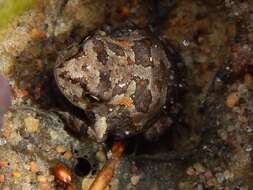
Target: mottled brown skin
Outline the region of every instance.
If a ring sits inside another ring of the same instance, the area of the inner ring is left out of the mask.
[[[54,71],[57,84],[63,95],[74,105],[86,111],[94,113],[95,117],[94,125],[88,127],[88,134],[96,138],[97,141],[103,141],[110,132],[117,136],[124,137],[143,132],[150,126],[149,123],[154,120],[161,111],[166,102],[167,96],[169,94],[174,83],[174,73],[170,62],[160,42],[147,32],[142,30],[134,29],[119,29],[110,33],[100,31],[85,40],[82,44],[82,50],[75,56],[67,60],[61,59],[57,64]]]

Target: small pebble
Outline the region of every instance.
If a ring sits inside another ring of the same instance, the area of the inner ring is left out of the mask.
[[[228,180],[232,178],[233,176],[233,174],[228,170],[226,170],[226,172],[225,170],[223,174],[225,179]]]
[[[39,126],[39,120],[31,116],[28,116],[28,117],[24,119],[25,127],[27,132],[32,133],[36,132],[38,130]]]
[[[31,31],[31,38],[35,39],[39,39],[45,36],[44,32],[37,28],[33,28]]]
[[[101,147],[96,153],[96,157],[99,162],[105,162],[106,160],[106,156],[104,151]]]
[[[216,183],[216,180],[213,178],[212,178],[208,180],[207,179],[206,183],[208,187],[214,187]]]
[[[54,168],[54,174],[55,178],[67,184],[71,184],[70,183],[72,180],[71,173],[69,169],[63,165],[58,163]]]
[[[186,47],[190,45],[190,42],[187,40],[183,40],[182,44]]]
[[[228,137],[228,132],[226,131],[227,130],[222,129],[218,130],[218,133],[221,138],[221,139],[226,141]]]
[[[22,174],[21,173],[17,171],[13,171],[12,174],[12,176],[16,178],[21,177]]]
[[[60,153],[64,153],[66,150],[64,146],[63,145],[60,145],[56,146],[56,152]]]
[[[5,145],[7,143],[6,139],[4,139],[0,138],[0,146]]]
[[[8,164],[8,162],[3,160],[0,160],[0,168],[6,167]]]
[[[46,182],[43,182],[39,183],[39,189],[42,190],[51,190],[50,185],[50,184]]]
[[[1,174],[0,177],[0,185],[2,182],[3,184],[5,180],[5,176]]]
[[[135,175],[133,176],[132,176],[130,180],[132,181],[130,182],[134,185],[137,185],[138,184],[140,180],[140,176]]]
[[[251,74],[248,73],[244,75],[244,83],[248,88],[252,87],[253,82]]]
[[[223,173],[218,173],[215,175],[217,180],[219,183],[223,183],[225,181],[225,177],[224,177]]]
[[[253,130],[250,126],[248,126],[245,128],[247,133],[251,133]]]
[[[247,145],[245,149],[246,152],[251,152],[252,150],[252,145]]]
[[[196,171],[198,174],[202,173],[206,170],[205,169],[202,164],[198,163],[197,163],[193,165],[193,167]]]
[[[195,170],[191,167],[189,167],[186,172],[189,176],[191,176],[195,175]]]
[[[63,155],[66,160],[70,160],[71,159],[73,155],[71,151],[66,151]]]
[[[43,175],[38,175],[37,177],[37,181],[41,183],[43,183],[47,182],[47,178]]]
[[[232,93],[227,97],[226,102],[226,106],[229,108],[233,108],[236,104],[238,101],[240,96],[238,92],[233,92],[235,93]]]
[[[38,170],[38,166],[36,162],[37,161],[31,161],[30,164],[30,170],[31,172],[36,173]]]

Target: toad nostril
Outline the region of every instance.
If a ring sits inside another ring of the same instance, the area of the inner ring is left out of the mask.
[[[77,175],[82,177],[88,175],[90,173],[91,169],[91,165],[89,161],[87,159],[83,158],[78,158],[77,161],[77,163],[75,167],[75,171]]]

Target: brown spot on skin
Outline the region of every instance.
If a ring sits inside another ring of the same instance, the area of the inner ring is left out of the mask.
[[[68,72],[66,71],[64,71],[62,72],[58,74],[57,74],[59,78],[64,79],[66,76]]]
[[[112,96],[121,95],[119,94],[124,94],[126,91],[128,87],[128,85],[126,85],[122,87],[118,86],[120,85],[118,83],[113,89]],[[119,83],[121,83],[120,81]]]
[[[107,44],[109,49],[114,52],[117,56],[125,56],[125,54],[124,49],[120,46],[119,45],[108,42]]]
[[[92,41],[93,41],[94,46],[93,48],[96,53],[97,53],[97,57],[98,61],[102,63],[104,65],[105,65],[108,59],[108,55],[105,49],[103,42],[97,39],[93,39]]]
[[[82,87],[86,87],[86,85],[83,80],[83,78],[72,78],[69,76],[68,76],[66,71],[65,71],[59,75],[60,78],[61,76],[62,80],[66,80],[70,82],[74,85],[78,84],[78,85]]]
[[[145,80],[140,80],[139,83],[141,86],[145,86],[146,82]]]
[[[79,84],[79,86],[81,86],[82,80],[82,78],[72,78],[74,79],[70,79],[72,84]]]
[[[64,67],[65,65],[65,61],[62,57],[63,60],[60,60],[63,62],[59,62],[58,60],[57,64],[56,69],[60,69]],[[59,60],[61,59],[59,58],[58,58]]]
[[[142,100],[142,102],[140,102],[139,106],[141,109],[145,109],[145,104]]]
[[[133,31],[132,29],[126,28],[121,28],[120,30],[116,30],[112,32],[114,33],[111,33],[111,36],[117,39],[128,39]],[[125,38],[122,38],[123,37]]]
[[[78,95],[73,95],[72,97],[74,102],[79,102],[83,99],[82,98],[77,96]]]
[[[156,92],[160,91],[161,87],[160,89],[160,85],[156,84],[154,85],[154,89]]]
[[[118,45],[122,47],[131,48],[132,47],[132,43],[129,42],[129,40],[125,40],[121,39],[122,40],[118,39],[117,40],[113,40],[113,43]]]
[[[125,134],[123,130],[122,132],[123,127],[125,130],[131,131],[131,127],[133,126],[133,122],[131,117],[130,114],[129,110],[124,107],[120,107],[116,105],[117,106],[112,107],[113,111],[108,114],[107,118],[107,122],[110,126],[109,125],[109,130],[113,130],[117,136],[125,137],[124,136]],[[118,124],[120,123],[121,125]]]
[[[160,63],[160,67],[154,67],[153,70],[153,76],[154,86],[154,90],[157,92],[161,92],[163,84],[164,84],[165,80],[168,80],[170,75],[170,73],[166,73],[167,77],[162,79],[160,76],[162,74],[161,72],[167,71],[167,69],[163,60],[161,59],[159,60],[161,64]],[[172,84],[173,82],[165,82],[169,85],[170,83]]]
[[[139,41],[134,44],[133,48],[135,55],[135,60],[136,64],[142,65],[146,67],[151,66],[152,64],[152,60],[150,60],[151,55],[150,48],[151,50],[150,46],[151,46],[150,42],[146,41]]]
[[[148,89],[148,85],[149,81],[148,80],[138,79],[136,82],[136,89],[135,93],[133,97],[134,103],[135,106],[137,111],[147,113],[149,111],[149,107],[152,101],[152,96],[150,90]]]
[[[110,74],[109,72],[100,72],[100,81],[98,87],[99,93],[99,97],[103,99],[107,99],[103,96],[105,92],[110,91],[111,87]]]

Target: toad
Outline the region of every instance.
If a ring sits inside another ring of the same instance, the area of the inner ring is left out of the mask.
[[[169,126],[172,121],[166,116],[161,118],[167,105],[168,100],[173,99],[172,95],[176,85],[175,77],[175,72],[171,61],[161,41],[154,37],[152,33],[142,29],[123,27],[110,31],[99,31],[85,39],[81,44],[77,53],[67,57],[62,56],[58,60],[54,70],[55,81],[61,93],[67,98],[70,103],[84,111],[87,115],[92,116],[92,122],[85,122],[85,130],[88,135],[99,142],[103,142],[110,135],[120,138],[124,138],[144,132],[155,127],[165,120]]]

